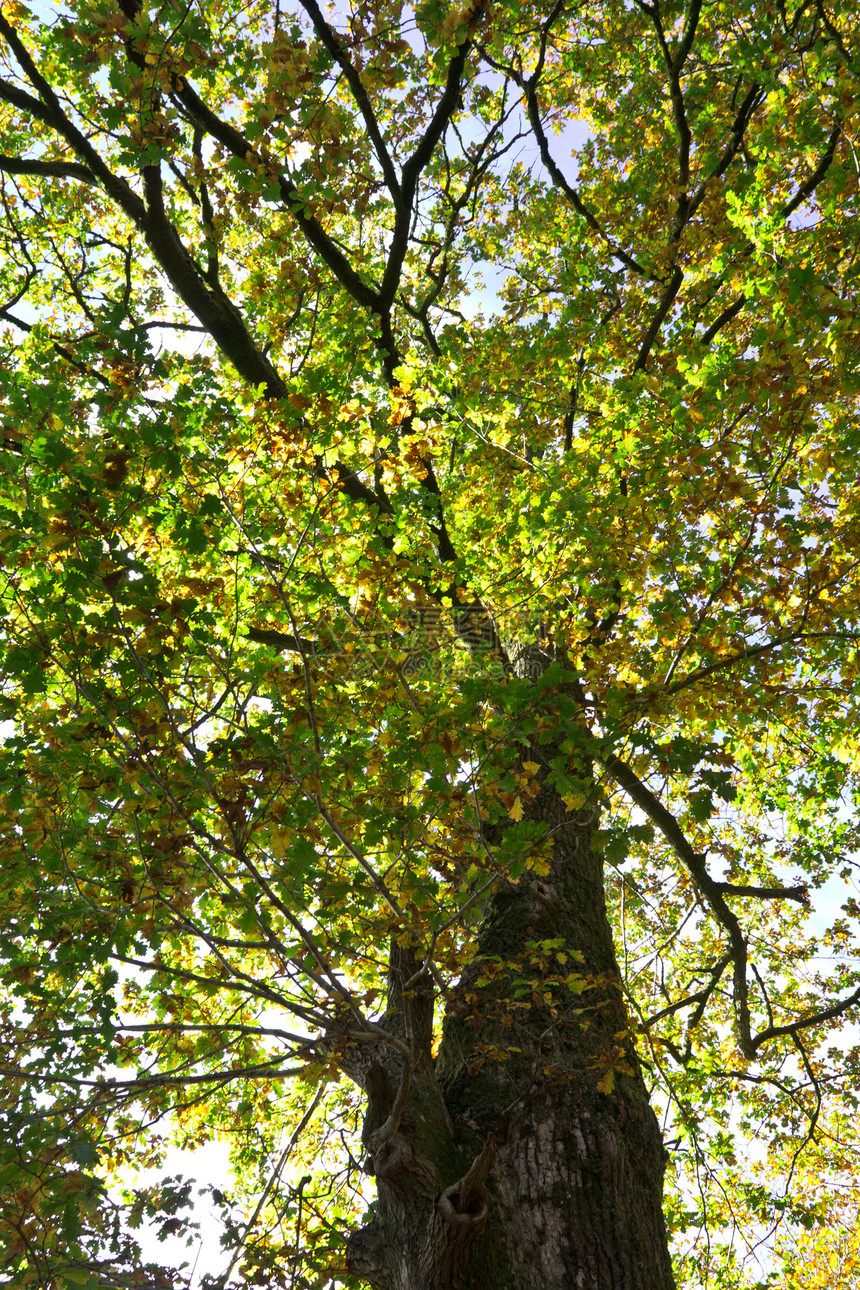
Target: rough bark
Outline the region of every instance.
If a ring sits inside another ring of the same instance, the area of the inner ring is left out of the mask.
[[[348,1251],[350,1269],[381,1290],[648,1290],[671,1290],[673,1283],[662,1211],[663,1146],[632,1047],[605,905],[602,858],[594,845],[595,811],[571,813],[548,781],[531,808],[554,832],[553,862],[546,879],[529,876],[496,892],[480,932],[478,956],[464,974],[448,1011],[437,1060],[429,1052],[430,993],[403,1000],[398,989],[417,964],[395,946],[386,1027],[413,1030],[417,1059],[405,1112],[396,1132],[381,1142],[380,1127],[389,1115],[402,1072],[393,1050],[363,1057],[364,1070],[351,1072],[366,1087],[368,1167],[377,1176],[378,1200],[372,1221],[352,1236]],[[558,962],[545,965],[543,986],[529,943],[560,938],[581,957],[566,964],[587,981],[580,994],[560,988]],[[615,1069],[613,1090],[600,1092],[597,1082],[619,1060],[629,1071]],[[517,996],[513,981],[533,979],[533,987]]]

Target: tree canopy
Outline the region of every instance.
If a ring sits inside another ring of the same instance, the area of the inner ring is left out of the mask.
[[[224,1273],[214,1286],[663,1290],[678,1287],[847,1287],[858,1275],[858,691],[860,576],[858,245],[860,9],[852,0],[662,0],[284,3],[3,2],[0,14],[0,371],[2,386],[0,863],[3,1119],[0,1147],[0,1285],[52,1289],[185,1285],[199,1180],[137,1181],[173,1144],[230,1143],[236,1186],[208,1193],[224,1217]],[[157,1267],[145,1228],[191,1239],[186,1272]]]

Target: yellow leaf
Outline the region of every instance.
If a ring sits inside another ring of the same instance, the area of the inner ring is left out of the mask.
[[[513,821],[518,822],[523,819],[523,806],[520,798],[518,795],[508,812],[508,815]]]
[[[283,858],[287,852],[293,839],[291,830],[282,828],[272,830],[270,844],[273,855],[277,858]]]
[[[614,1088],[615,1076],[613,1068],[608,1068],[600,1078],[597,1083],[597,1087],[598,1091],[604,1094],[610,1094]]]

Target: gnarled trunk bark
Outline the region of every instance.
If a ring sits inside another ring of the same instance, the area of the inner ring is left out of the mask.
[[[548,782],[532,807],[554,832],[553,861],[545,880],[530,875],[496,893],[480,933],[478,955],[464,975],[448,1013],[437,1060],[429,1055],[430,996],[411,1000],[417,1059],[405,1112],[395,1135],[379,1142],[379,1127],[390,1111],[401,1072],[390,1048],[360,1076],[368,1094],[367,1144],[379,1191],[374,1219],[350,1239],[349,1269],[384,1290],[671,1290],[673,1283],[662,1211],[663,1146],[632,1048],[605,906],[601,855],[593,848],[594,813],[572,814]],[[387,1026],[403,1011],[398,985],[416,964],[394,947]],[[565,963],[540,943],[561,941],[568,956]]]

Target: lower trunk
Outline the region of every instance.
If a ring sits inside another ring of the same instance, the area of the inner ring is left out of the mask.
[[[661,1206],[664,1151],[630,1040],[605,907],[601,856],[592,848],[593,818],[571,815],[552,787],[545,785],[536,804],[554,834],[553,865],[545,881],[528,876],[496,894],[479,938],[479,954],[464,975],[447,1016],[437,1060],[419,1054],[406,1111],[395,1135],[378,1144],[373,1132],[391,1104],[398,1071],[388,1055],[364,1083],[368,1092],[369,1166],[376,1175],[379,1195],[373,1220],[350,1239],[349,1269],[382,1290],[671,1290],[673,1283]],[[415,1002],[429,1019],[430,1000]]]

